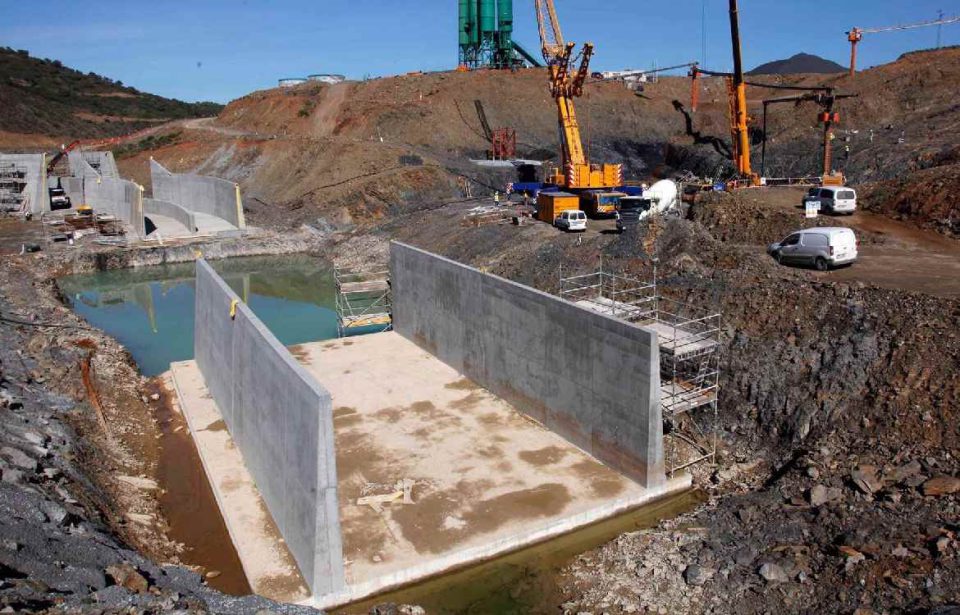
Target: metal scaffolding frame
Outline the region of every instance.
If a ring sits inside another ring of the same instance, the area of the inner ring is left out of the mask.
[[[337,267],[334,271],[336,287],[336,307],[339,337],[344,337],[363,329],[367,332],[389,331],[392,327],[392,298],[388,270],[365,271],[345,269]]]
[[[665,297],[659,291],[655,263],[652,282],[623,274],[604,270],[602,259],[598,270],[588,274],[565,277],[560,269],[560,296],[582,307],[655,331],[658,335],[661,387],[661,410],[666,427],[664,434],[674,442],[669,451],[665,451],[667,470],[670,475],[698,463],[715,461],[717,446],[717,403],[719,390],[721,314]],[[695,412],[712,414],[713,426],[709,434],[697,420]]]
[[[14,163],[4,163],[0,165],[0,211],[7,212],[17,212],[22,211],[25,197],[24,192],[26,185],[27,168],[22,165],[18,165]]]

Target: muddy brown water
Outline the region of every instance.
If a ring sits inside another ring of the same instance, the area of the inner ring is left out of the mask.
[[[366,614],[375,605],[390,603],[420,605],[430,614],[486,614],[557,613],[564,598],[557,581],[561,569],[579,555],[614,539],[620,534],[654,527],[660,520],[674,517],[692,509],[706,500],[706,495],[700,490],[689,490],[684,493],[673,495],[607,520],[575,530],[559,537],[483,562],[440,575],[419,583],[330,611],[338,615]]]
[[[160,395],[155,414],[161,433],[159,462],[157,476],[161,488],[160,507],[169,525],[168,537],[184,545],[180,558],[186,564],[200,568],[203,573],[216,571],[216,576],[206,579],[209,585],[225,593],[236,595],[246,595],[252,592],[208,481],[197,450],[183,416],[173,409],[169,391],[155,379],[151,386],[151,391]]]

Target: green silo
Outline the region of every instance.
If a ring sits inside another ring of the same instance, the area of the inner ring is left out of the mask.
[[[513,0],[498,0],[499,16],[499,23],[498,28],[502,35],[506,33],[506,38],[508,39],[512,37],[513,24]]]
[[[479,0],[480,12],[480,30],[482,34],[482,40],[491,40],[495,37],[497,17],[496,0]]]
[[[478,4],[481,0],[467,0],[468,5],[467,10],[467,30],[469,34],[469,43],[472,45],[478,45],[480,41],[480,36],[478,18]]]
[[[459,0],[459,44],[462,49],[469,45],[470,41],[469,34],[467,27],[468,21],[468,6],[469,0]]]

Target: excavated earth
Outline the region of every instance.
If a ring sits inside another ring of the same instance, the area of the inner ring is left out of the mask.
[[[548,161],[556,150],[556,124],[542,71],[441,73],[254,93],[229,105],[218,119],[178,121],[157,132],[170,136],[159,149],[126,148],[119,162],[123,174],[149,186],[148,160],[151,155],[170,169],[219,175],[241,183],[248,223],[293,236],[257,239],[263,251],[313,248],[346,265],[384,261],[389,239],[400,239],[549,292],[558,292],[559,272],[592,272],[602,256],[604,267],[649,277],[655,259],[664,293],[723,313],[723,364],[718,418],[696,417],[719,434],[718,464],[696,469],[696,479],[711,496],[706,506],[647,531],[630,533],[573,560],[557,575],[558,594],[545,597],[541,612],[590,613],[946,612],[960,602],[959,519],[960,474],[960,275],[956,199],[960,50],[911,55],[856,76],[790,76],[779,83],[829,83],[861,97],[843,101],[841,142],[851,146],[842,163],[861,194],[861,211],[851,218],[803,221],[799,188],[701,195],[677,217],[619,236],[604,222],[577,238],[540,223],[468,225],[464,216],[514,177],[513,172],[481,170],[467,160],[485,156],[474,101],[482,100],[492,124],[516,127],[522,156]],[[218,611],[293,610],[254,599],[228,599],[182,568],[154,490],[160,413],[153,392],[116,341],[78,321],[59,299],[52,280],[69,272],[192,258],[188,246],[156,251],[81,248],[78,255],[6,256],[0,272],[0,407],[1,505],[0,602],[17,610],[205,609]],[[686,170],[714,179],[726,176],[726,100],[723,82],[707,79],[697,114],[690,112],[689,81],[673,77],[648,86],[639,96],[614,83],[592,83],[578,108],[592,159],[624,162],[630,179],[651,180]],[[827,272],[779,267],[764,254],[766,244],[808,224],[853,226],[865,257],[853,267]],[[818,166],[816,107],[803,106],[771,116],[767,160],[776,175],[812,175]],[[12,248],[26,231],[0,222],[0,246]],[[758,117],[762,99],[784,92],[751,89],[751,108]],[[244,250],[221,245],[223,256]]]

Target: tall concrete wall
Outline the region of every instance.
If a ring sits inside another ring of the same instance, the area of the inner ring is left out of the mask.
[[[25,170],[26,174],[24,178],[26,184],[22,193],[23,201],[23,211],[35,214],[39,214],[50,211],[49,197],[46,170],[46,157],[42,154],[0,154],[0,164],[12,164]]]
[[[665,482],[663,458],[658,346],[656,333],[581,308],[569,302],[406,245],[391,242],[390,261],[395,330],[594,457],[649,488]]]
[[[84,160],[102,176],[120,179],[120,175],[113,153],[109,151],[86,151],[81,153]]]
[[[96,212],[113,215],[128,225],[140,239],[145,237],[145,228],[142,191],[138,185],[130,181],[108,177],[85,175],[83,179],[83,193],[86,204],[90,205]]]
[[[191,234],[196,233],[197,229],[197,223],[194,213],[179,205],[165,201],[144,198],[144,216],[152,214],[162,215],[173,219],[181,223],[188,229]]]
[[[210,392],[220,409],[226,424],[278,527],[313,593],[320,596],[344,588],[344,568],[338,504],[336,464],[331,399],[329,393],[311,377],[202,258],[196,264],[196,304],[195,357]],[[230,316],[231,304],[237,301],[235,318]]]
[[[89,164],[88,157],[94,154],[109,154],[109,156],[97,156],[102,161],[113,161],[112,152],[92,152],[82,153],[75,150],[68,153],[68,159],[72,176],[82,181],[79,200],[71,196],[74,206],[86,204],[92,207],[96,212],[115,216],[133,230],[134,234],[141,239],[145,237],[144,205],[141,187],[133,182],[121,179],[117,176],[105,176]],[[76,180],[62,185],[74,194],[78,186]],[[107,173],[111,172],[107,164]],[[113,163],[114,172],[117,166]]]
[[[157,162],[151,158],[151,179],[154,198],[174,203],[192,211],[215,216],[225,220],[239,229],[245,229],[245,223],[239,189],[237,184],[219,178],[189,174],[175,174],[170,172]]]

